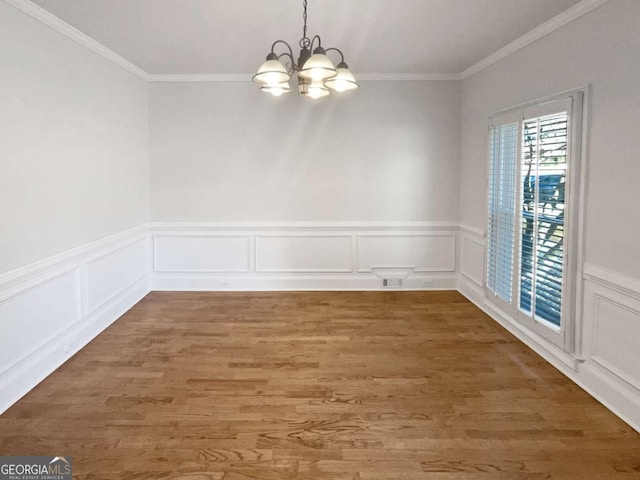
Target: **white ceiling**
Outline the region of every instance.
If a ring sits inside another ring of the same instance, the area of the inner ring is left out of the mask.
[[[32,0],[37,4],[149,73],[156,74],[235,74],[253,72],[269,51],[273,40],[284,39],[296,47],[302,32],[302,1],[294,0]],[[309,0],[308,15],[309,36],[320,34],[325,47],[339,47],[344,54],[353,72],[386,74],[459,73],[482,59],[575,4],[580,0]]]

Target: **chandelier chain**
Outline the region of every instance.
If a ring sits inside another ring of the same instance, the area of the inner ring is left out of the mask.
[[[303,0],[303,36],[300,41],[299,43],[301,48],[307,48],[310,46],[311,42],[309,38],[307,36],[307,0]]]
[[[307,0],[303,0],[303,19],[304,23],[303,30],[303,38],[307,38]]]

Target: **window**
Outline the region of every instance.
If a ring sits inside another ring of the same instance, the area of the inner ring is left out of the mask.
[[[574,191],[578,193],[582,93],[576,94],[511,110],[491,118],[489,144],[488,218],[486,285],[488,296],[503,310],[517,320],[561,346],[565,347],[565,332],[571,321],[574,299],[575,265],[568,261],[576,244],[574,237],[578,202],[570,200]]]

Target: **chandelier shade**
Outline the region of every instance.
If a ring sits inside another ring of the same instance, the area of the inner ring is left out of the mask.
[[[337,74],[336,69],[330,59],[326,55],[325,53],[314,53],[304,64],[298,73],[299,76],[315,81],[323,81],[336,76]]]
[[[269,59],[260,66],[258,71],[253,78],[255,82],[267,85],[272,85],[289,81],[291,77],[286,68],[278,59]]]
[[[325,82],[326,86],[338,92],[343,92],[358,89],[359,86],[355,79],[353,75],[346,66],[342,67],[339,65],[337,69],[336,68],[337,74],[335,77],[331,78]]]
[[[336,48],[323,48],[320,36],[316,35],[312,38],[307,37],[307,0],[303,0],[303,35],[299,42],[300,52],[297,61],[294,56],[292,47],[285,40],[278,40],[273,43],[271,49],[264,62],[253,77],[253,81],[261,85],[261,90],[277,97],[292,90],[288,83],[295,74],[297,80],[299,94],[309,98],[316,99],[330,95],[330,91],[341,92],[358,89],[359,86],[344,60],[343,52]],[[327,54],[335,51],[340,57],[337,69]],[[278,47],[282,47],[282,53],[275,53]]]

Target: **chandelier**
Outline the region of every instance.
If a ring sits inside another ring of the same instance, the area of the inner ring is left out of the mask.
[[[359,86],[344,60],[344,55],[339,49],[335,48],[324,49],[321,44],[321,38],[317,35],[310,40],[307,36],[307,0],[303,0],[303,35],[299,42],[300,50],[299,57],[296,64],[291,46],[285,40],[278,40],[273,43],[271,51],[264,62],[253,77],[253,81],[261,85],[261,90],[276,96],[292,91],[289,82],[294,73],[297,75],[298,91],[301,95],[315,99],[329,95],[331,90],[338,92],[358,89]],[[336,68],[326,54],[333,51],[340,55],[340,61]],[[274,51],[279,44],[287,49],[282,53],[278,54]],[[282,57],[287,57],[288,61],[285,66],[281,61]]]

